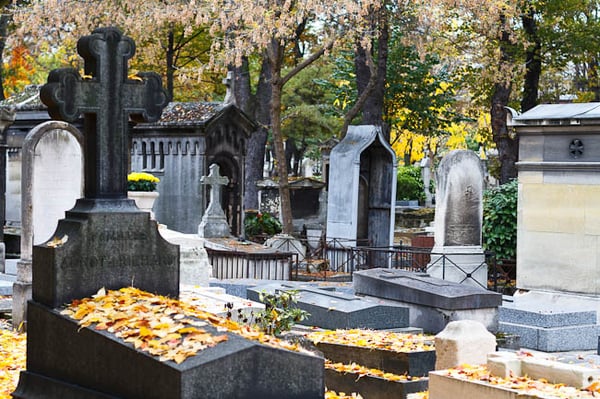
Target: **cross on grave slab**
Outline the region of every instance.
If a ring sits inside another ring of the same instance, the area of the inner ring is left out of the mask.
[[[140,73],[133,79],[128,78],[128,60],[135,54],[135,44],[133,40],[123,35],[116,27],[95,29],[91,34],[80,39],[77,46],[78,52],[85,61],[83,78],[73,67],[54,70],[49,74],[48,83],[42,87],[40,94],[41,99],[48,107],[51,118],[74,122],[82,113],[84,117],[85,179],[85,199],[123,199],[127,197],[128,145],[128,120],[152,122],[160,118],[162,110],[168,101],[168,97],[162,86],[160,75],[150,72]]]
[[[198,234],[202,237],[210,238],[211,237],[226,237],[230,235],[230,228],[221,204],[221,198],[222,186],[229,184],[229,178],[220,175],[220,167],[216,164],[211,164],[209,168],[209,175],[201,178],[202,183],[210,186],[210,197],[209,204],[204,214],[201,222],[199,226]]]
[[[221,202],[222,186],[229,184],[229,178],[225,176],[220,176],[220,169],[219,165],[215,164],[211,164],[209,168],[209,175],[201,177],[201,182],[206,185],[210,185],[210,197],[209,204],[207,209],[207,213],[213,214],[218,213],[223,213]]]

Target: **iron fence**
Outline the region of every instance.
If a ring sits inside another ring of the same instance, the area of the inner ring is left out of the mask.
[[[312,280],[342,280],[351,281],[353,272],[377,267],[398,269],[417,272],[431,272],[436,269],[436,274],[445,278],[451,273],[454,281],[476,285],[499,292],[506,292],[515,281],[511,276],[514,272],[514,268],[508,271],[504,263],[497,264],[494,252],[469,251],[446,253],[433,252],[431,248],[425,248],[400,245],[389,247],[370,247],[368,240],[323,239],[317,240],[280,238],[273,248],[281,252],[271,253],[249,253],[207,250],[213,269],[213,276],[221,279],[238,278]],[[469,269],[463,267],[465,259],[471,259]],[[459,262],[458,257],[464,262]]]
[[[242,278],[255,279],[291,280],[294,267],[298,262],[297,254],[289,252],[263,253],[254,253],[234,251],[217,250],[206,248],[210,264],[212,265],[212,276],[219,279],[244,279]]]

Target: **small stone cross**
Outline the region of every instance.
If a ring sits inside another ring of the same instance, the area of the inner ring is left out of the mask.
[[[200,237],[210,238],[213,237],[228,237],[230,234],[230,228],[221,204],[221,196],[222,186],[228,184],[229,178],[220,175],[220,167],[216,164],[211,164],[209,168],[210,171],[208,176],[204,176],[200,179],[203,184],[210,185],[210,199],[209,204],[203,216],[200,224],[198,228],[198,233]]]
[[[234,75],[232,71],[228,71],[226,77],[221,81],[226,87],[226,93],[223,102],[226,106],[227,105],[231,104],[236,105],[235,90],[235,82]]]
[[[219,165],[215,164],[211,164],[209,168],[209,175],[201,177],[201,181],[203,184],[210,185],[210,199],[209,204],[207,208],[206,213],[212,215],[219,214],[223,214],[221,202],[222,186],[229,184],[229,178],[225,176],[220,176],[220,169]]]
[[[40,94],[42,102],[48,106],[48,112],[52,118],[74,123],[82,113],[84,118],[85,183],[85,199],[123,199],[127,197],[128,146],[128,123],[130,115],[135,122],[153,122],[160,118],[162,110],[168,101],[159,75],[155,73],[140,73],[131,80],[128,76],[128,60],[135,54],[135,44],[133,40],[123,35],[116,27],[94,29],[91,35],[80,38],[77,45],[78,53],[83,57],[85,74],[82,78],[78,71],[72,68],[64,68],[50,71],[47,84],[42,87]]]

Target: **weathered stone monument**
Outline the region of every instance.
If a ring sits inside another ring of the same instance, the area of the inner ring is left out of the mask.
[[[109,330],[80,326],[76,320],[61,312],[62,304],[93,295],[103,286],[108,290],[132,286],[148,292],[173,297],[179,295],[179,250],[160,236],[156,222],[150,219],[149,213],[138,210],[126,196],[127,158],[127,119],[154,121],[158,119],[167,97],[158,75],[153,73],[138,74],[139,80],[128,79],[127,61],[135,52],[135,43],[115,28],[102,28],[78,40],[78,51],[85,59],[85,73],[92,78],[83,80],[75,69],[52,70],[42,92],[42,98],[48,105],[50,115],[67,121],[83,113],[85,121],[85,194],[59,223],[52,239],[33,248],[33,298],[28,307],[27,369],[23,371],[13,397],[18,398],[190,398],[323,398],[323,359],[317,356],[269,347],[231,333],[219,345],[207,348],[179,364],[138,350],[132,343],[126,343]],[[217,329],[206,325],[207,334],[217,334]]]
[[[446,280],[474,285],[487,289],[488,268],[485,262],[481,236],[483,212],[482,198],[483,194],[483,172],[479,158],[474,152],[466,150],[455,150],[446,155],[439,164],[436,175],[436,203],[435,226],[435,242],[430,263],[426,271],[433,276]]]
[[[220,167],[216,164],[212,164],[209,168],[210,172],[208,176],[202,176],[201,182],[210,187],[210,200],[207,208],[198,227],[198,236],[206,238],[210,238],[227,237],[231,235],[229,226],[224,212],[222,206],[222,186],[228,185],[229,179],[220,175]]]
[[[355,244],[359,241],[366,242],[375,247],[387,247],[393,244],[396,186],[396,157],[388,142],[384,138],[380,127],[366,126],[350,126],[344,139],[332,149],[330,159],[327,216],[327,242],[339,239]],[[369,267],[386,266],[385,256],[380,259],[372,259],[376,263]]]
[[[503,331],[519,334],[524,347],[546,351],[585,350],[596,349],[600,332],[600,269],[597,262],[600,256],[600,150],[600,105],[596,103],[548,104],[540,105],[520,115],[512,109],[508,116],[508,125],[512,126],[519,138],[517,229],[517,287],[523,291],[513,297],[513,303],[506,304],[500,313],[500,326]]]
[[[82,147],[83,137],[80,131],[68,123],[57,121],[48,121],[32,129],[24,141],[22,151],[23,160],[21,178],[22,187],[21,246],[21,257],[17,264],[17,280],[13,286],[13,326],[18,327],[26,318],[26,305],[31,296],[31,283],[32,279],[31,262],[33,245],[37,245],[51,239],[59,220],[63,218],[65,211],[72,208],[76,200],[83,196],[83,156]]]

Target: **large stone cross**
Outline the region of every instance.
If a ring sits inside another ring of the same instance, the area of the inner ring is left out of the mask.
[[[49,74],[47,84],[42,87],[40,96],[52,118],[74,123],[82,113],[84,118],[85,183],[85,199],[122,199],[127,197],[128,147],[128,123],[130,115],[135,122],[153,122],[160,118],[162,110],[168,101],[159,75],[155,73],[140,73],[132,79],[128,78],[128,60],[135,54],[135,44],[133,40],[125,36],[116,28],[100,28],[93,31],[91,35],[80,38],[77,46],[78,52],[85,61],[83,78],[73,67],[54,70]]]

